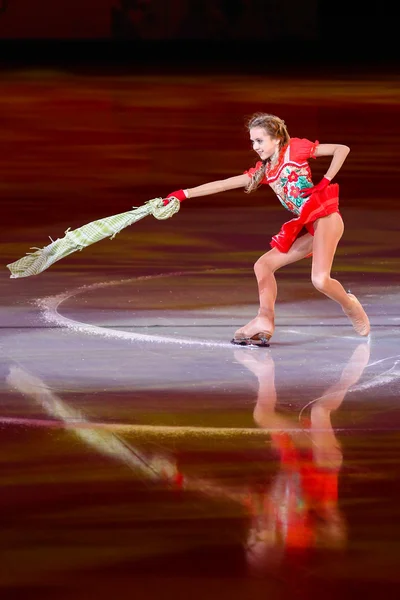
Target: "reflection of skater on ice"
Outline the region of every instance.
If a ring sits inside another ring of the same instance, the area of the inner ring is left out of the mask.
[[[256,490],[242,481],[237,486],[209,477],[197,477],[181,468],[179,458],[165,448],[160,452],[143,450],[135,444],[131,429],[129,444],[119,432],[119,425],[92,423],[86,419],[83,413],[73,408],[47,386],[44,381],[17,366],[11,367],[7,380],[9,387],[36,401],[52,419],[56,420],[80,440],[102,454],[123,463],[145,480],[171,487],[182,492],[187,491],[217,500],[231,502],[249,517],[250,525],[244,543],[250,568],[258,572],[279,562],[285,552],[319,546],[339,548],[346,544],[346,525],[338,504],[338,477],[342,463],[342,452],[331,423],[331,412],[339,408],[349,388],[358,381],[368,363],[370,352],[369,343],[363,342],[355,350],[336,384],[332,385],[324,394],[308,403],[309,414],[298,423],[278,410],[275,383],[275,367],[271,352],[260,353],[244,348],[235,350],[235,358],[255,375],[258,381],[258,393],[253,415],[258,428],[253,432],[263,438],[269,436],[279,459],[279,471],[272,482],[261,483]]]
[[[248,540],[248,556],[251,567],[258,569],[281,558],[285,550],[322,546],[332,548],[342,548],[346,542],[346,525],[338,503],[338,479],[343,457],[340,444],[335,435],[331,421],[331,413],[339,408],[349,388],[358,381],[369,361],[370,348],[368,343],[363,342],[356,348],[342,372],[338,382],[328,388],[324,394],[308,403],[309,417],[301,416],[299,424],[276,410],[275,367],[271,353],[260,356],[249,350],[236,351],[235,358],[257,377],[259,384],[258,398],[254,411],[254,418],[259,427],[271,430],[271,439],[280,461],[280,469],[269,488],[251,494],[250,501],[253,522]]]

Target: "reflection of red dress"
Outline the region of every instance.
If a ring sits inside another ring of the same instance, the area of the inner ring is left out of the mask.
[[[277,162],[272,169],[267,167],[265,176],[261,183],[270,185],[283,206],[294,214],[295,218],[285,223],[277,234],[272,238],[271,245],[284,253],[288,252],[290,248],[304,227],[313,235],[314,231],[313,223],[320,218],[339,211],[339,184],[331,184],[321,192],[316,192],[307,198],[302,198],[301,191],[313,186],[311,171],[308,160],[315,157],[315,150],[319,143],[318,141],[312,142],[304,138],[291,138],[288,144],[282,149]],[[254,167],[245,172],[251,177],[256,170],[263,164],[260,160]]]
[[[324,512],[324,509],[337,504],[338,500],[338,482],[339,468],[326,468],[315,464],[311,451],[301,452],[294,444],[290,436],[284,432],[277,434],[272,434],[273,441],[280,454],[281,464],[284,473],[286,473],[284,498],[285,510],[281,510],[281,514],[284,518],[281,523],[281,527],[285,532],[285,542],[288,547],[298,548],[312,547],[315,543],[315,528],[317,515]]]

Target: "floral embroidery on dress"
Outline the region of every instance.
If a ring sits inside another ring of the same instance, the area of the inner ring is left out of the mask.
[[[312,142],[305,139],[293,138],[280,151],[276,163],[272,164],[267,161],[264,178],[261,183],[269,185],[274,191],[282,205],[288,210],[299,217],[302,207],[308,198],[303,198],[301,194],[302,190],[313,187],[312,176],[310,167],[308,163],[308,158],[316,158],[315,154],[317,146],[319,145],[319,141]],[[255,167],[245,172],[251,176],[263,165],[260,160]]]
[[[297,214],[298,212],[297,207],[288,200],[287,199],[285,203],[287,207],[290,211],[291,211]]]
[[[290,172],[287,179],[288,179],[288,182],[297,182],[299,177],[297,173],[293,171],[294,172]]]
[[[273,169],[267,170],[266,174],[265,183],[269,184],[278,197],[282,205],[288,210],[294,213],[298,216],[302,207],[306,200],[301,195],[302,190],[313,186],[311,170],[307,162],[298,163],[290,160],[290,148],[289,145],[282,149],[279,159]]]

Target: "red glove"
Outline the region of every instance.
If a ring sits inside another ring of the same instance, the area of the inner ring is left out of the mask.
[[[324,190],[324,189],[330,185],[331,181],[325,177],[323,177],[321,181],[316,185],[312,187],[303,189],[300,194],[303,198],[309,197],[309,196],[315,192]]]
[[[171,193],[165,198],[163,203],[165,207],[165,205],[169,204],[169,202],[168,198],[174,197],[178,199],[181,202],[188,198],[187,197],[184,190],[182,189]]]

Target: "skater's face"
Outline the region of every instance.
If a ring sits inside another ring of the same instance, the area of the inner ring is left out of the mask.
[[[250,129],[250,138],[254,151],[259,155],[261,160],[265,160],[269,158],[274,155],[277,150],[279,146],[279,139],[273,138],[268,134],[264,128],[257,127]]]

